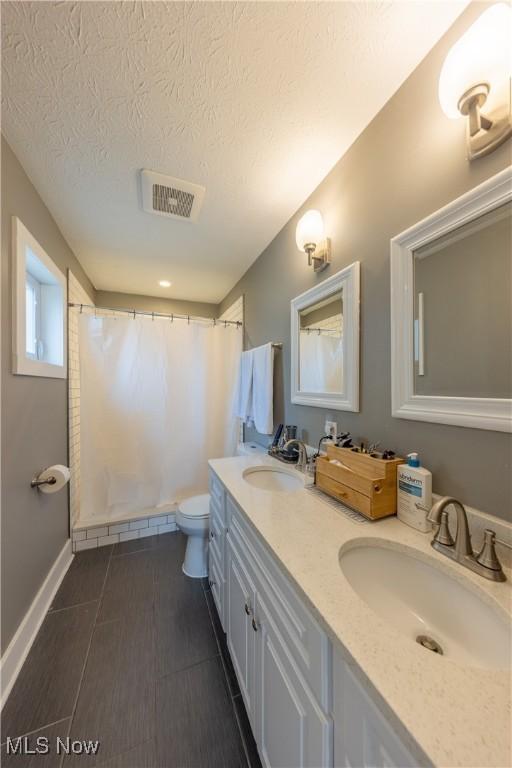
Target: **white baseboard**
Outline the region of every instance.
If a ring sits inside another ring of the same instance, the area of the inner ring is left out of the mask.
[[[54,563],[1,659],[0,683],[1,697],[1,707],[3,707],[34,641],[38,631],[49,609],[55,595],[74,557],[70,539],[68,539]]]

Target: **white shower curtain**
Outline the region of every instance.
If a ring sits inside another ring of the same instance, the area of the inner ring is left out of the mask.
[[[81,483],[80,520],[117,519],[207,491],[208,458],[234,455],[237,438],[233,404],[242,344],[242,331],[236,327],[192,322],[145,318],[80,316]]]
[[[300,372],[299,376],[300,390],[306,392],[343,392],[343,341],[341,337],[330,337],[324,334],[310,333],[302,331],[300,337],[300,348],[299,352]]]

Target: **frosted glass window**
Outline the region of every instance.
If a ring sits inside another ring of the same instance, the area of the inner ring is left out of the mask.
[[[32,359],[38,359],[38,343],[40,332],[40,285],[34,277],[27,272],[26,275],[26,354]]]
[[[14,309],[15,341],[13,352],[13,369],[16,374],[41,376],[53,378],[65,378],[67,374],[66,343],[66,278],[32,235],[17,218],[13,216],[15,271]]]

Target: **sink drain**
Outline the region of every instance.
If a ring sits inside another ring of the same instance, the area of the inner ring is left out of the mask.
[[[443,650],[439,643],[432,638],[427,635],[418,635],[415,641],[428,650],[438,654],[443,655]]]

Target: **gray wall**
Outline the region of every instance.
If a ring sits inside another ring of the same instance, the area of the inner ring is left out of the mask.
[[[389,239],[508,165],[511,157],[511,141],[489,155],[470,164],[465,157],[465,121],[448,119],[442,114],[437,97],[438,80],[443,60],[451,46],[483,10],[484,4],[472,4],[396,93],[292,219],[285,226],[221,304],[221,311],[241,294],[245,294],[246,347],[255,346],[271,340],[285,343],[276,363],[275,421],[299,424],[301,436],[313,445],[323,433],[325,417],[333,417],[340,429],[349,429],[354,436],[381,441],[381,446],[393,448],[401,454],[417,449],[425,465],[433,472],[434,491],[453,494],[469,504],[503,518],[511,518],[511,437],[501,433],[391,418],[390,369],[390,297]],[[357,259],[362,263],[361,346],[361,413],[335,412],[290,404],[290,299]],[[310,207],[322,211],[327,234],[332,238],[333,262],[329,269],[317,276],[307,265],[307,257],[296,250],[295,230],[298,219]],[[265,444],[267,438],[251,435]]]
[[[209,317],[218,317],[219,311],[219,305],[215,304],[170,299],[107,291],[98,290],[96,293],[96,305],[105,307],[134,309],[146,311],[166,313],[189,314],[192,316]]]
[[[1,174],[2,200],[1,263],[2,361],[1,467],[2,485],[1,569],[2,597],[1,647],[4,651],[68,537],[68,491],[45,496],[31,489],[29,484],[33,474],[45,466],[57,463],[68,464],[67,415],[67,380],[12,375],[11,356],[12,311],[11,298],[11,216],[17,215],[64,273],[70,268],[86,289],[94,296],[93,287],[63,238],[53,219],[10,148],[2,137]]]

